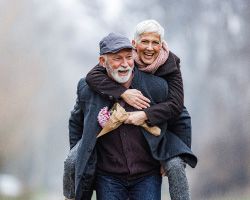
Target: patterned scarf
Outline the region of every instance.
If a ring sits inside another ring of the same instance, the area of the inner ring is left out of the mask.
[[[164,40],[162,43],[162,47],[157,58],[156,59],[152,64],[148,65],[144,64],[139,58],[137,53],[136,50],[133,50],[133,55],[134,59],[137,64],[139,69],[142,71],[148,72],[154,74],[159,67],[165,63],[168,58],[169,54],[169,49],[167,44]]]

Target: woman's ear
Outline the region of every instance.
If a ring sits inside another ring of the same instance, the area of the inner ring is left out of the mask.
[[[136,48],[136,41],[134,40],[132,40],[132,45],[135,50]]]

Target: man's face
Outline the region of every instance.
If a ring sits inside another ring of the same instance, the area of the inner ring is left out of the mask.
[[[160,35],[157,33],[150,32],[148,33],[144,33],[140,35],[140,37],[139,41],[134,41],[133,39],[133,44],[135,47],[136,48],[139,59],[145,64],[148,65],[152,64],[156,59],[157,58],[162,47],[162,44],[160,40]]]
[[[132,71],[134,67],[134,61],[132,55],[132,50],[130,49],[124,49],[116,53],[112,53],[108,54],[107,53],[106,60],[103,64],[103,65],[106,69],[109,76],[113,78],[116,82],[121,83],[126,83],[130,78],[132,74]]]

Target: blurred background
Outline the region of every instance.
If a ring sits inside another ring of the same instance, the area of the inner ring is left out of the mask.
[[[101,0],[92,1],[82,0],[0,0],[0,128],[0,200],[56,200],[63,199],[62,186],[63,162],[69,150],[68,133],[68,119],[76,98],[76,86],[79,79],[84,76],[98,62],[99,42],[109,32],[119,32],[126,35],[132,40],[135,25],[143,20],[152,18],[157,20],[165,27],[166,39],[171,50],[181,58],[181,68],[184,81],[185,103],[192,117],[193,131],[193,149],[200,161],[195,169],[187,167],[187,171],[193,200],[208,199],[250,199],[250,194],[248,190],[250,185],[250,82],[250,0],[191,0],[187,1],[181,0],[172,1],[168,0],[143,0],[133,1],[111,0],[107,1]],[[169,199],[167,177],[163,185],[163,199]]]

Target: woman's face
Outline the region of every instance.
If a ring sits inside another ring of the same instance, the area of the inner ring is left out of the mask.
[[[162,47],[162,44],[160,40],[160,35],[157,33],[150,32],[148,33],[144,33],[140,35],[140,39],[137,42],[133,40],[133,44],[135,47],[136,48],[139,59],[145,64],[148,65],[152,64],[158,56],[160,51]]]

